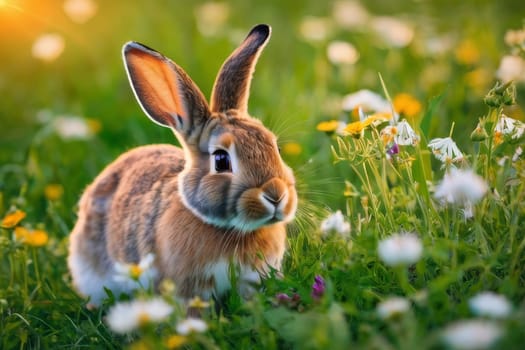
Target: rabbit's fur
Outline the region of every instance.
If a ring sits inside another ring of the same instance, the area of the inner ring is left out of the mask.
[[[248,115],[247,102],[252,73],[257,59],[270,36],[270,26],[258,25],[252,29],[244,41],[223,64],[215,83],[209,105],[198,88],[180,67],[156,51],[135,42],[128,42],[123,49],[124,62],[132,88],[143,110],[154,122],[173,129],[183,149],[170,145],[152,145],[140,147],[127,152],[105,168],[85,191],[79,203],[78,220],[71,234],[68,264],[73,278],[73,285],[81,295],[89,296],[92,304],[98,305],[105,296],[104,286],[115,293],[128,292],[135,286],[115,279],[117,264],[136,264],[149,254],[155,254],[154,266],[144,278],[151,279],[156,283],[164,279],[174,280],[178,296],[186,299],[196,296],[204,298],[221,294],[230,287],[229,267],[232,263],[240,270],[239,283],[243,293],[249,291],[248,285],[272,269],[279,270],[285,249],[285,224],[293,219],[297,204],[294,175],[283,162],[279,154],[276,137],[257,120]]]

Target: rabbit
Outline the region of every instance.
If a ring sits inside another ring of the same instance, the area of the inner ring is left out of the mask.
[[[283,161],[279,152],[276,136],[248,114],[247,107],[250,86],[255,64],[271,35],[271,27],[263,24],[254,27],[242,43],[224,62],[214,84],[209,105],[199,89],[182,68],[158,52],[137,42],[127,42],[123,48],[124,65],[134,94],[141,108],[153,122],[172,129],[181,146],[161,144],[141,146],[126,152],[105,168],[85,190],[80,199],[76,223],[70,235],[68,263],[74,289],[94,306],[99,306],[107,296],[104,287],[115,293],[130,293],[135,287],[114,277],[120,264],[137,264],[147,256],[154,256],[152,269],[148,269],[148,277],[156,287],[165,279],[174,281],[177,296],[185,300],[198,296],[204,300],[221,296],[231,288],[231,266],[236,266],[240,275],[236,278],[241,295],[253,292],[249,287],[273,271],[279,272],[286,246],[286,225],[294,219],[298,201],[293,171]]]

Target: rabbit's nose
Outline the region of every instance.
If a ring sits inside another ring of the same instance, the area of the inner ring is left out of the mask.
[[[278,179],[272,179],[264,184],[262,187],[262,195],[263,199],[275,207],[278,207],[279,205],[287,195],[287,188],[285,184],[282,180]]]
[[[263,193],[263,198],[268,202],[274,206],[277,207],[284,197],[284,193],[278,198],[277,199],[271,196],[266,193]]]

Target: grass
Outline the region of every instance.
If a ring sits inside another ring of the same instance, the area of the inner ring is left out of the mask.
[[[0,348],[146,348],[176,346],[177,325],[185,314],[170,296],[172,286],[166,285],[162,294],[175,309],[165,322],[146,324],[130,334],[120,335],[110,330],[105,318],[117,300],[111,295],[103,307],[91,311],[72,289],[66,265],[68,234],[75,221],[75,205],[84,187],[116,156],[137,145],[175,141],[169,131],[151,124],[135,102],[121,66],[120,47],[128,40],[136,40],[158,49],[182,65],[208,97],[216,71],[253,24],[270,23],[273,29],[272,38],[260,59],[252,86],[249,110],[279,135],[284,159],[295,169],[301,203],[296,221],[290,228],[282,278],[268,278],[255,299],[245,302],[232,291],[219,311],[209,306],[202,316],[209,330],[183,337],[184,345],[197,348],[331,348],[432,349],[447,348],[442,336],[456,321],[481,318],[503,333],[492,347],[518,349],[525,340],[525,252],[524,159],[516,153],[524,138],[494,134],[502,113],[522,121],[525,92],[523,81],[503,88],[495,83],[499,61],[513,50],[503,42],[506,30],[522,28],[523,5],[513,1],[419,2],[366,1],[369,14],[398,17],[415,28],[414,37],[407,46],[393,47],[372,30],[371,20],[353,29],[342,28],[334,19],[332,2],[305,1],[299,6],[292,1],[227,1],[228,18],[214,35],[205,35],[201,2],[166,1],[99,2],[96,15],[84,24],[73,22],[62,10],[63,1],[7,0],[0,3],[0,42],[7,52],[0,57],[1,128],[0,147],[0,218],[18,209],[27,215],[17,224],[0,227]],[[321,121],[338,120],[348,123],[358,120],[355,112],[340,109],[342,96],[366,88],[395,101],[397,95],[408,92],[422,106],[420,111],[406,118],[419,136],[416,146],[401,146],[393,158],[387,158],[382,132],[388,123],[364,127],[361,138],[317,131]],[[465,218],[465,203],[441,204],[435,192],[451,166],[475,171],[489,188],[473,207],[473,217]],[[378,255],[378,245],[402,230],[415,233],[423,247],[422,256],[410,263],[391,266]],[[476,316],[468,301],[482,291],[492,291],[507,298],[513,309],[503,318]],[[46,63],[31,55],[32,44],[42,33],[58,33],[66,42],[62,55]],[[464,156],[462,163],[442,164],[427,146],[431,140],[451,135]],[[326,58],[327,45],[334,40],[351,42],[359,53],[358,61],[348,66],[335,64]],[[312,16],[328,23],[327,36],[318,41],[307,40],[299,29]],[[349,233],[321,232],[321,220],[340,209],[351,229]],[[87,128],[90,137],[66,138],[56,126],[73,115]],[[409,308],[384,318],[378,314],[378,306],[394,295],[409,301]],[[311,294],[315,276],[322,276],[326,284],[320,297]],[[475,142],[469,137],[480,121],[487,136]],[[44,231],[48,239],[30,246],[36,229]],[[443,50],[431,51],[431,38],[442,38]]]

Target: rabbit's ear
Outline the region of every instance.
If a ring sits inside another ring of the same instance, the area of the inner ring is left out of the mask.
[[[194,128],[195,124],[203,124],[210,114],[208,105],[201,91],[183,70],[169,59],[157,52],[137,42],[129,42],[123,46],[123,56],[126,69],[131,86],[138,101],[145,113],[155,122],[163,126],[170,127],[174,129],[187,139],[189,132],[198,128]]]
[[[255,65],[260,54],[271,34],[271,27],[265,24],[261,24],[254,27],[243,42],[230,56],[224,63],[217,77],[213,88],[210,107],[212,112],[224,112],[230,109],[237,109],[246,112],[251,80]]]

